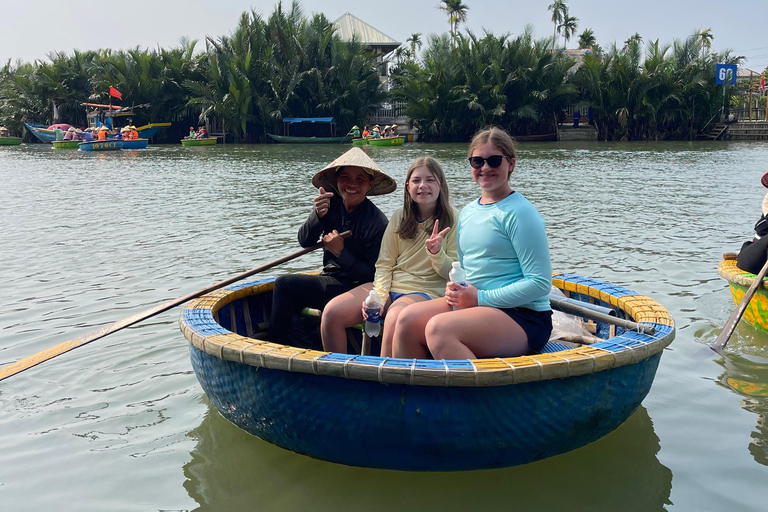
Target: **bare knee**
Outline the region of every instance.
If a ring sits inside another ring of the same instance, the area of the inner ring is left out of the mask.
[[[425,335],[427,346],[430,352],[436,359],[439,358],[439,354],[443,353],[445,348],[458,341],[452,333],[446,322],[438,316],[430,319],[427,323],[425,330]]]

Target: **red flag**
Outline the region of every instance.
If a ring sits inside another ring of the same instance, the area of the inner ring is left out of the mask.
[[[761,94],[764,93],[765,89],[765,74],[764,71],[761,75],[760,82]]]
[[[110,96],[115,97],[121,100],[122,100],[122,96],[120,92],[116,89],[114,87],[110,86],[109,92]]]

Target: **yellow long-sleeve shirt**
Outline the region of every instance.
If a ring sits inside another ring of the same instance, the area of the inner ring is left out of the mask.
[[[456,224],[444,235],[441,250],[433,256],[427,249],[425,243],[431,233],[419,228],[415,239],[403,240],[396,232],[402,219],[402,208],[395,211],[384,233],[378,259],[375,266],[374,288],[383,304],[389,296],[389,292],[400,293],[422,292],[433,298],[444,296],[445,288],[452,262],[457,260]],[[459,212],[453,208],[454,224],[458,221]]]

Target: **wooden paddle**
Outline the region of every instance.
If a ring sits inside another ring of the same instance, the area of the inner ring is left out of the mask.
[[[562,312],[576,315],[591,319],[597,322],[604,323],[621,327],[627,330],[639,331],[651,335],[655,334],[655,328],[651,325],[645,325],[612,316],[598,311],[590,307],[595,305],[586,304],[574,299],[560,297],[550,294],[549,298],[552,308]]]
[[[719,353],[724,349],[731,336],[744,313],[749,303],[768,272],[768,260],[766,262],[747,291],[736,309],[731,315],[724,326],[721,332],[716,339],[710,346],[711,349]]]
[[[164,303],[147,310],[91,331],[77,338],[70,340],[8,365],[0,369],[0,381],[64,353],[89,343],[163,312],[190,300],[281,264],[323,247],[322,242],[234,276],[182,297]],[[344,231],[340,236],[344,238],[351,236],[351,231]]]

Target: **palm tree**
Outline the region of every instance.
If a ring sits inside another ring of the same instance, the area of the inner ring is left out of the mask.
[[[697,30],[694,35],[698,38],[699,47],[702,55],[709,52],[711,48],[712,42],[714,38],[713,32],[711,26],[710,28]]]
[[[578,25],[579,18],[575,17],[569,16],[567,10],[564,16],[563,21],[559,28],[563,35],[564,39],[564,50],[567,45],[567,43],[573,35],[575,35]]]
[[[455,39],[458,34],[458,27],[459,23],[463,23],[467,18],[467,12],[469,9],[468,5],[463,4],[461,0],[441,0],[441,4],[438,9],[445,11],[448,15],[449,19],[451,39],[455,42]]]
[[[421,49],[422,45],[421,37],[422,33],[417,32],[412,34],[411,34],[410,38],[406,39],[406,43],[410,43],[410,47],[411,55],[415,57],[416,52],[416,48]]]
[[[642,43],[643,39],[641,35],[640,34],[636,32],[636,33],[629,37],[624,43],[624,47],[625,49],[630,46],[634,44],[638,46]]]
[[[595,47],[597,43],[594,33],[591,29],[587,28],[586,27],[579,37],[579,49],[587,49]]]
[[[568,12],[565,0],[554,0],[554,2],[548,6],[548,10],[552,11],[552,15],[551,20],[554,25],[553,34],[552,49],[554,50],[557,37],[557,33],[559,33],[559,28]]]

